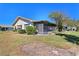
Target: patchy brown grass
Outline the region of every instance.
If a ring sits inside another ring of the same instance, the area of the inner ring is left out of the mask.
[[[21,52],[19,47],[24,44],[28,44],[34,42],[41,42],[51,46],[55,46],[61,48],[68,49],[78,46],[76,45],[71,43],[65,40],[64,41],[64,37],[62,37],[55,35],[29,35],[23,34],[19,34],[15,32],[10,32],[6,31],[4,32],[0,32],[0,55],[23,55],[23,53]]]

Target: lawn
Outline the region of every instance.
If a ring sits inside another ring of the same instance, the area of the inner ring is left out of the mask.
[[[59,48],[68,49],[73,48],[79,46],[65,39],[66,37],[67,36],[53,35],[31,35],[23,34],[19,34],[15,32],[7,31],[3,31],[5,32],[0,32],[0,55],[22,55],[22,53],[19,48],[20,46],[25,44],[29,44],[33,42],[41,42],[46,44],[52,47],[54,46]],[[72,35],[78,37],[79,37],[79,32],[64,32],[65,34]]]

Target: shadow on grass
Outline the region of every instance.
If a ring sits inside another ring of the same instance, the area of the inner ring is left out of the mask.
[[[75,43],[79,45],[79,37],[73,35],[65,34],[57,33],[59,34],[55,34],[61,36],[65,36],[65,39],[70,42]]]

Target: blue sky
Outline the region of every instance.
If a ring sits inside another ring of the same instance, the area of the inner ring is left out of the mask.
[[[54,12],[52,11],[57,11],[57,10],[62,12],[66,15],[73,19],[77,19],[78,21],[79,17],[79,4],[72,4],[64,3],[66,4],[62,3],[24,3],[26,4],[22,3],[14,3],[16,4],[9,3],[5,3],[7,4],[3,3],[1,4],[0,5],[0,24],[11,25],[17,16],[20,16],[33,19],[34,20],[46,20],[50,21],[50,19],[48,17],[49,13]]]

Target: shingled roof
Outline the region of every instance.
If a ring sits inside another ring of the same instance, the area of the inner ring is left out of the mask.
[[[18,16],[15,20],[15,21],[12,25],[14,26],[19,19],[24,21],[25,22],[30,21],[28,22],[37,23],[42,23],[50,25],[52,25],[56,26],[56,24],[48,22],[47,20],[34,20],[27,18],[23,18],[25,17]]]
[[[11,25],[15,25],[16,23],[19,19],[24,21],[25,22],[30,21],[30,22],[34,21],[28,18],[26,18],[19,16],[17,17],[16,18],[13,24]]]

